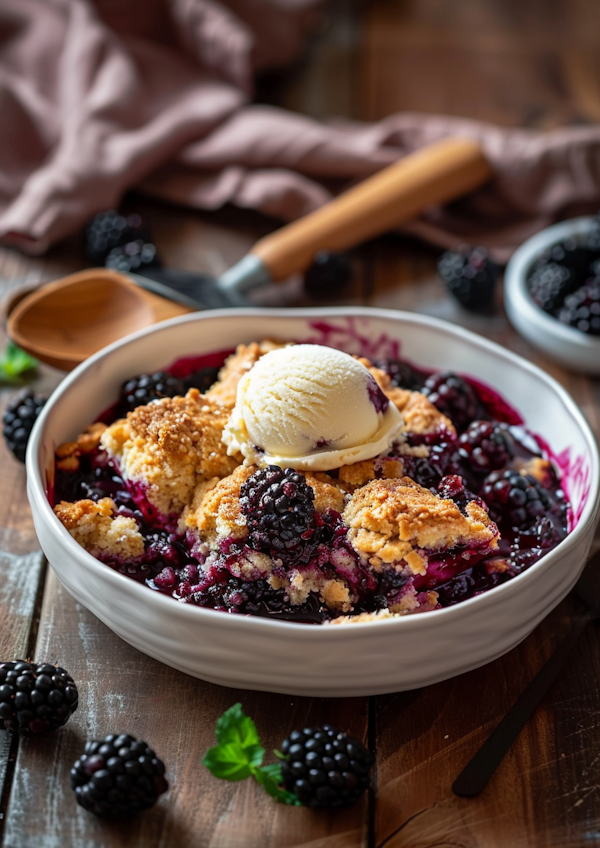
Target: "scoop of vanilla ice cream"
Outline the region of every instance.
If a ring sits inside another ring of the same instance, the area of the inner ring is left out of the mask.
[[[267,465],[271,464],[298,469],[325,471],[375,456],[388,449],[403,424],[399,410],[387,399],[366,367],[346,353],[321,345],[299,344],[274,350],[261,357],[239,383],[235,407],[225,428],[223,438],[230,454],[241,452],[247,464]]]

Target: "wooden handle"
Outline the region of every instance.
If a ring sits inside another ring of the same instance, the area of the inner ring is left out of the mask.
[[[259,256],[270,272],[273,280],[281,280],[296,272],[305,270],[311,263],[316,252],[320,250],[343,250],[386,231],[415,216],[430,206],[444,203],[467,193],[490,179],[492,171],[478,143],[471,139],[449,138],[435,143],[405,157],[352,188],[314,212],[276,231],[257,242],[250,252]]]

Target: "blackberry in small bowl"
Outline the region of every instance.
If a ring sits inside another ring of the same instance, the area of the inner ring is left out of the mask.
[[[600,336],[600,276],[566,297],[563,306],[558,313],[558,321],[589,335]]]
[[[322,728],[308,728],[294,732],[281,744],[281,753],[286,756],[282,763],[282,770],[285,788],[294,793],[304,805],[315,808],[331,808],[347,806],[356,802],[368,787],[370,782],[370,771],[374,763],[374,757],[359,740],[326,723]]]

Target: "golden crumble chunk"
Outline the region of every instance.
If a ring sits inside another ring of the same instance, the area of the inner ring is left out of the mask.
[[[226,446],[221,441],[222,432],[230,411],[201,394],[197,389],[190,389],[185,397],[163,398],[136,409],[107,428],[102,435],[101,444],[118,463],[124,479],[139,482],[147,487],[146,497],[164,516],[179,515],[191,501],[198,483],[215,477],[220,478],[230,475],[239,462],[226,454]]]
[[[348,538],[356,551],[368,559],[374,569],[385,563],[404,562],[414,574],[424,574],[427,568],[426,551],[437,551],[471,544],[497,546],[498,530],[483,508],[474,502],[468,503],[465,516],[452,500],[439,497],[406,476],[398,480],[373,480],[354,493],[342,516],[349,529]]]
[[[54,507],[54,512],[74,539],[91,554],[101,559],[112,557],[128,560],[137,558],[144,553],[144,540],[135,519],[116,514],[116,505],[111,498],[104,498],[96,502],[86,499],[72,503],[62,502]]]

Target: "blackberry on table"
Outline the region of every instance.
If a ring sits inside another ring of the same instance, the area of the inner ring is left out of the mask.
[[[451,419],[458,432],[464,431],[472,420],[479,418],[480,404],[474,389],[461,377],[450,371],[444,371],[432,375],[428,377],[422,390],[436,408],[445,415]]]
[[[24,463],[27,445],[33,426],[48,398],[35,395],[31,389],[27,388],[18,393],[8,404],[3,415],[3,434],[6,444],[17,460]]]
[[[315,808],[342,807],[355,803],[369,786],[371,768],[374,763],[374,757],[359,740],[326,723],[322,728],[308,728],[294,732],[281,744],[281,752],[287,758],[281,762],[285,788],[294,793],[304,805]]]
[[[156,372],[152,374],[143,374],[130,379],[122,386],[120,402],[125,411],[131,411],[138,406],[145,405],[154,400],[164,397],[172,397],[185,394],[185,388],[183,383],[180,379],[165,372]]]
[[[315,255],[312,264],[306,271],[304,277],[304,287],[307,292],[316,297],[327,297],[342,290],[350,283],[352,276],[352,265],[348,256],[344,253],[322,250]]]
[[[240,492],[240,508],[246,519],[249,535],[249,545],[255,549],[285,560],[293,559],[297,562],[308,562],[318,544],[319,536],[315,523],[314,493],[302,474],[292,469],[271,465],[254,473],[242,486]]]
[[[120,735],[111,734],[100,740],[87,741],[84,753],[74,764],[70,772],[70,782],[79,805],[96,815],[104,817],[124,817],[133,815],[154,805],[162,793],[168,790],[164,764],[146,743],[126,734]]]
[[[490,259],[484,247],[477,247],[471,250],[467,249],[459,251],[448,251],[442,255],[438,262],[437,270],[449,293],[466,309],[476,311],[488,309],[493,306],[496,280],[499,272],[498,266]]]
[[[114,247],[108,254],[105,260],[105,267],[113,269],[124,273],[133,272],[138,272],[143,273],[145,268],[156,267],[160,265],[155,245],[142,239],[135,239],[124,244]]]
[[[565,298],[564,305],[558,314],[558,321],[590,335],[600,336],[600,277],[586,284]]]
[[[46,663],[38,663],[19,660],[0,663],[0,727],[16,732],[23,736],[32,736],[56,729],[64,725],[78,707],[78,693],[76,685],[68,672],[63,668]]]
[[[140,238],[144,241],[149,241],[149,235],[144,227],[140,216],[136,214],[125,216],[114,210],[106,210],[95,215],[88,224],[84,233],[84,252],[88,261],[94,265],[103,265],[107,257],[112,249]]]
[[[566,296],[572,292],[577,286],[576,276],[569,269],[555,262],[539,265],[529,277],[529,288],[532,299],[542,310],[553,315],[562,305]]]
[[[514,455],[514,441],[506,425],[484,420],[477,420],[472,422],[458,439],[458,455],[465,463],[469,470],[478,473],[488,473],[502,468],[508,464]]]
[[[481,497],[489,507],[492,518],[497,521],[506,521],[514,528],[524,529],[529,527],[552,509],[553,503],[548,493],[531,474],[522,474],[515,470],[510,469],[503,471],[494,471],[485,479],[481,491]]]

